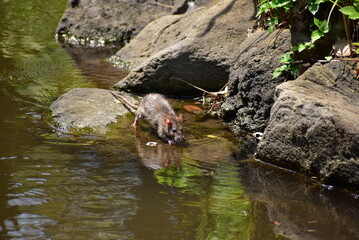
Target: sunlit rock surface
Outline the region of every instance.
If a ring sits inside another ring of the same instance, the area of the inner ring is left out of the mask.
[[[121,43],[129,40],[141,30],[146,25],[157,18],[171,13],[171,9],[162,6],[149,1],[137,1],[115,0],[102,1],[94,0],[87,1],[77,0],[69,0],[67,8],[57,27],[57,31],[58,38],[61,42],[70,43],[75,45],[98,46],[103,46],[112,43]],[[166,1],[166,3],[171,5],[174,1]]]
[[[93,129],[107,126],[109,124],[116,121],[118,116],[123,116],[130,112],[128,108],[127,108],[120,102],[107,90],[92,88],[75,88],[59,97],[50,107],[55,125],[57,129],[63,132],[68,132],[74,129],[80,129],[89,128]],[[136,102],[129,94],[125,94],[126,98],[132,101]]]
[[[116,0],[108,0],[104,1],[98,0],[68,0],[68,5],[57,27],[56,31],[58,40],[63,43],[68,43],[74,45],[81,45],[89,47],[95,47],[111,45],[121,45],[128,42],[136,35],[149,23],[157,18],[177,12],[182,12],[177,10],[182,7],[185,12],[188,7],[184,8],[188,2],[183,0],[173,0],[151,1],[144,0],[138,1]],[[212,0],[195,0],[195,6],[203,6]]]
[[[296,80],[287,82],[278,86],[276,90],[276,101],[272,108],[269,124],[264,133],[263,139],[258,146],[258,158],[286,168],[302,172],[310,176],[315,176],[325,183],[340,186],[359,188],[359,83],[353,73],[353,64],[342,62],[334,62],[324,65],[316,64]]]
[[[226,0],[224,1],[216,1],[208,6],[198,8],[191,12],[181,15],[165,16],[147,25],[136,38],[118,52],[110,61],[132,67],[132,72],[124,79],[114,86],[119,89],[136,92],[156,92],[179,95],[192,95],[199,92],[188,84],[181,82],[178,78],[191,83],[206,90],[214,91],[219,90],[228,82],[229,68],[238,57],[238,46],[247,38],[247,29],[252,26],[254,22],[253,17],[255,13],[253,1],[247,0],[238,1],[234,0]]]

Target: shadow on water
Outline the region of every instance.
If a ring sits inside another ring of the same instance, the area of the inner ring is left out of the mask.
[[[80,69],[83,76],[90,81],[96,83],[97,87],[102,88],[109,88],[126,76],[129,71],[115,67],[110,63],[105,60],[115,54],[120,48],[93,48],[71,47],[67,46],[65,49],[66,51],[76,63]]]
[[[289,239],[358,239],[359,233],[358,223],[359,221],[359,211],[358,200],[349,194],[345,196],[340,190],[336,189],[331,190],[319,185],[315,182],[294,173],[269,166],[252,160],[248,160],[240,163],[241,171],[240,169],[241,181],[245,187],[245,191],[251,201],[255,202],[257,208],[254,214],[258,228],[266,229],[278,235],[287,237]],[[259,230],[257,239],[265,239],[268,232]]]

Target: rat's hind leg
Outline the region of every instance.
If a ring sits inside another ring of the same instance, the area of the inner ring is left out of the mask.
[[[136,128],[137,127],[139,122],[139,118],[136,116],[134,121],[132,125],[132,127]]]

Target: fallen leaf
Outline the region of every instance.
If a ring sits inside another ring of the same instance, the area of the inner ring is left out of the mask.
[[[196,106],[192,105],[185,105],[183,108],[189,112],[200,112],[204,110]]]
[[[219,136],[213,135],[207,135],[208,138],[217,139],[223,140],[224,138]]]
[[[355,65],[355,67],[356,79],[358,79],[359,77],[359,63],[358,61]]]

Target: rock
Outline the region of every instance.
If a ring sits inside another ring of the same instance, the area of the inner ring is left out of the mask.
[[[178,5],[181,0],[151,1],[139,0],[135,1],[121,0],[108,0],[104,1],[96,0],[69,0],[68,5],[58,25],[56,32],[57,39],[62,43],[68,43],[74,45],[83,45],[89,47],[99,47],[111,45],[122,46],[128,42],[144,28],[150,22],[160,17],[167,15],[172,14],[174,7]],[[196,6],[201,6],[206,4],[212,0],[195,0]]]
[[[77,45],[83,45],[95,47],[107,45],[111,43],[118,45],[128,41],[150,22],[157,18],[171,13],[172,9],[159,5],[154,2],[148,1],[106,0],[108,1],[94,0],[69,0],[67,8],[57,27],[57,37],[60,42],[69,43]],[[166,4],[172,5],[174,1],[166,1]]]
[[[353,64],[342,62],[333,62],[323,66],[317,63],[296,80],[287,82],[278,86],[276,90],[276,100],[271,111],[269,123],[263,135],[263,140],[259,142],[257,156],[260,159],[292,170],[301,172],[309,176],[316,176],[321,182],[332,185],[359,188],[359,81],[354,77]]]
[[[176,95],[192,95],[200,92],[191,86],[177,79],[181,79],[209,91],[218,91],[228,82],[229,68],[238,56],[238,45],[246,39],[247,29],[254,24],[255,7],[252,0],[244,0],[240,1],[232,0],[217,0],[209,6],[198,8],[194,11],[181,15],[165,16],[151,23],[143,29],[139,35],[117,53],[115,57],[110,58],[112,62],[132,66],[132,72],[114,87],[121,90],[145,93],[150,92],[157,92]]]
[[[256,32],[249,37],[239,46],[238,61],[232,66],[229,81],[229,96],[221,106],[223,119],[232,125],[242,130],[250,132],[263,132],[268,122],[271,108],[274,102],[274,90],[277,85],[285,81],[285,76],[280,76],[273,79],[272,74],[275,68],[280,67],[279,59],[284,53],[290,50],[291,46],[290,34],[289,30],[278,30],[270,34],[266,31],[262,31]]]
[[[129,110],[112,95],[108,90],[91,88],[75,88],[59,97],[50,107],[55,125],[60,132],[69,132],[72,130],[80,130],[84,128],[90,128],[92,129],[105,127],[109,124],[117,121],[117,116],[123,116],[129,113]],[[128,93],[125,97],[131,101],[135,101]]]

